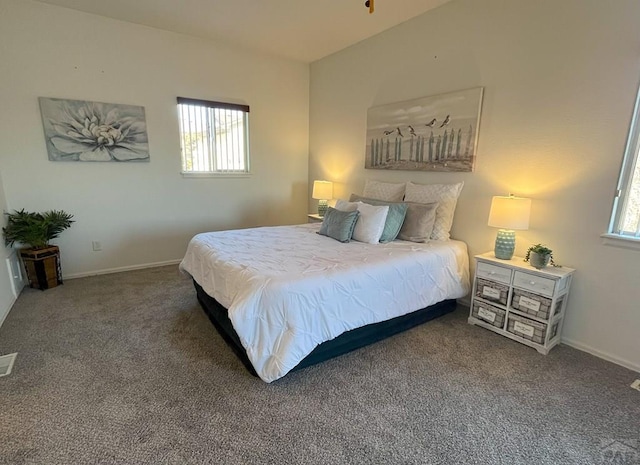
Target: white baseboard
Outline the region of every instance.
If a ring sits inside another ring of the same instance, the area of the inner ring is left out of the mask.
[[[637,372],[640,373],[640,365],[636,363],[629,361],[608,353],[601,351],[590,346],[574,340],[565,338],[561,338],[561,343],[562,343],[595,356]]]
[[[12,297],[12,298],[8,305],[5,309],[0,310],[0,327],[1,327],[11,310],[17,299],[16,297]]]
[[[120,267],[97,270],[86,272],[67,274],[69,275],[63,275],[63,279],[73,279],[86,277],[107,274],[150,268],[180,264],[181,258],[176,260],[172,260],[142,264]]]

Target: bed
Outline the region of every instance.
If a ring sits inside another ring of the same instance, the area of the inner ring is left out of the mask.
[[[204,233],[196,235],[190,242],[179,268],[193,279],[200,304],[221,334],[248,368],[266,382],[272,382],[290,372],[389,336],[449,312],[455,308],[455,299],[465,296],[469,290],[468,254],[465,243],[453,240],[418,243],[397,240],[386,244],[370,244],[354,241],[342,243],[318,234],[319,223]]]

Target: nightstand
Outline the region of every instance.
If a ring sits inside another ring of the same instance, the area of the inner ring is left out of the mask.
[[[546,354],[559,342],[574,269],[563,267],[546,267],[540,270],[531,266],[520,257],[514,257],[510,260],[496,259],[493,252],[475,256],[476,270],[473,286],[469,323],[480,326],[536,349],[539,353]]]
[[[320,223],[323,221],[323,217],[322,217],[317,214],[308,214],[308,223]]]

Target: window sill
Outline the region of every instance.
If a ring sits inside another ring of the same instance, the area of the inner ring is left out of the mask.
[[[629,249],[638,250],[640,251],[640,238],[635,238],[623,236],[616,234],[606,233],[601,235],[602,240],[604,245],[608,245],[618,247]]]
[[[246,172],[238,173],[230,173],[232,172],[227,173],[207,172],[181,172],[181,175],[186,178],[246,178],[251,177],[251,173],[244,173]]]

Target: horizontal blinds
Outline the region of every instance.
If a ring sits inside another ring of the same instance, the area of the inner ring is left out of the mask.
[[[242,105],[178,97],[178,105],[180,121],[183,172],[239,173],[248,172],[248,106]]]
[[[210,108],[228,109],[233,110],[242,111],[248,113],[250,112],[250,107],[247,105],[213,101],[180,97],[177,97],[177,103],[180,104],[199,106]]]

